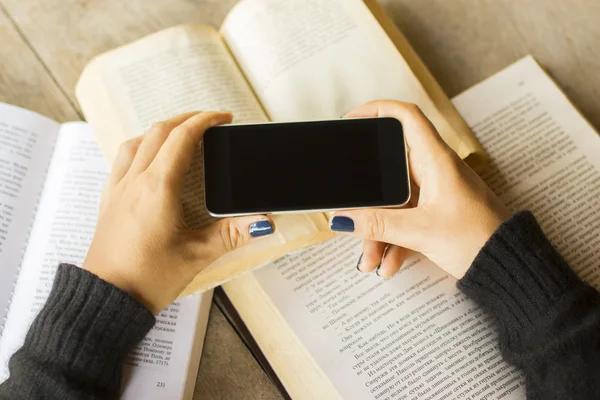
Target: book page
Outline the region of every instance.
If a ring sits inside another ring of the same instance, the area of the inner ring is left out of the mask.
[[[59,124],[36,113],[0,102],[0,272],[2,276],[0,280],[0,338],[2,337],[8,308],[11,300],[22,258],[30,233],[38,202],[59,130]]]
[[[157,315],[157,322],[150,332],[134,349],[127,360],[125,366],[122,398],[127,399],[163,398],[174,399],[191,399],[194,391],[208,319],[212,297],[212,290],[208,292],[187,297],[175,302]]]
[[[524,381],[519,371],[502,360],[496,340],[496,333],[490,318],[456,288],[456,280],[426,259],[415,254],[395,277],[385,280],[371,274],[358,272],[355,266],[363,248],[359,239],[341,237],[276,261],[253,274],[294,332],[334,386],[342,399],[435,399],[454,398],[479,399],[492,393],[496,399],[501,394],[511,394],[512,398],[524,399]]]
[[[232,111],[236,122],[247,123],[267,122],[267,117],[225,46],[219,33],[210,27],[186,25],[171,28],[146,37],[130,44],[99,56],[86,67],[76,87],[76,93],[87,120],[91,124],[105,154],[109,161],[113,160],[121,143],[142,133],[154,123],[184,112],[195,111]]]
[[[382,99],[394,99],[417,103],[434,123],[446,141],[464,158],[473,153],[483,153],[479,145],[430,74],[421,74],[429,88],[433,88],[445,115],[440,110],[390,38],[366,5],[360,0],[333,0],[329,1],[311,0],[244,0],[238,4],[228,16],[221,29],[222,34],[272,121],[285,121],[333,119],[368,101]],[[410,53],[410,59],[421,71],[426,70],[405,40],[402,49]],[[455,121],[455,126],[450,125],[449,120]]]
[[[350,238],[340,238],[276,261],[253,274],[284,319],[343,399],[438,399],[525,398],[524,383],[521,373],[501,359],[491,318],[457,290],[454,279],[430,262],[416,255],[409,259],[397,276],[387,280],[359,272],[355,268],[361,250],[360,241]],[[512,210],[531,209],[548,236],[581,277],[596,287],[600,287],[600,220],[598,216],[600,192],[600,138],[530,56],[456,97],[455,103],[491,157],[491,165],[478,171]]]
[[[228,110],[234,112],[235,122],[252,123],[268,121],[262,108],[223,42],[218,32],[208,26],[180,26],[157,33],[99,57],[86,68],[77,87],[77,95],[86,116],[92,126],[109,161],[113,159],[120,143],[143,132],[153,123],[183,112],[198,110]],[[272,260],[300,247],[332,237],[326,217],[322,213],[273,216],[277,231],[270,236],[222,257],[198,275],[182,296],[209,289],[232,277]],[[214,221],[205,210],[204,203],[202,161],[199,152],[187,177],[183,203],[187,225],[197,228]]]
[[[568,99],[530,55],[503,71],[456,97],[454,102],[491,156],[490,165],[477,171],[511,210],[529,209],[534,213],[546,235],[583,280],[600,289],[600,138],[594,129],[573,106]]]
[[[107,164],[87,124],[81,123],[70,123],[62,125],[56,147],[41,196],[39,209],[34,221],[32,231],[16,286],[4,333],[0,341],[0,382],[8,377],[8,359],[21,346],[31,323],[45,303],[51,289],[58,263],[70,263],[81,266],[95,230],[98,205],[108,172]],[[197,345],[195,337],[197,333],[201,345],[208,314],[211,294],[192,296],[171,305],[157,316],[157,323],[127,359],[125,398],[153,397],[159,394],[182,397],[190,368],[194,378],[197,371],[200,349],[192,353],[192,348]]]

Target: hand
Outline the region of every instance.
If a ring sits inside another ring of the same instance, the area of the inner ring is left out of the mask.
[[[192,230],[187,227],[183,219],[181,200],[184,178],[192,163],[193,156],[197,149],[205,130],[212,126],[231,122],[232,116],[228,113],[206,112],[183,114],[153,126],[145,135],[131,140],[122,145],[115,161],[102,198],[97,229],[82,267],[127,292],[155,314],[170,304],[200,271],[225,253],[245,244],[255,236],[264,236],[273,232],[273,221],[261,216],[224,219],[200,230]]]
[[[358,268],[365,272],[373,271],[379,264],[378,275],[389,278],[398,271],[411,250],[421,253],[458,279],[463,276],[482,247],[498,227],[510,215],[505,207],[474,171],[469,168],[443,140],[425,115],[413,104],[390,101],[375,101],[362,106],[348,113],[345,117],[394,117],[401,121],[409,149],[409,165],[412,183],[412,208],[398,209],[372,209],[337,212],[331,222],[331,229],[345,232],[364,239],[363,252]]]

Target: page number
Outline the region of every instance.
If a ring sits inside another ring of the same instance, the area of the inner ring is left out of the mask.
[[[159,382],[161,381],[157,382],[157,387],[163,388],[167,386],[166,385],[165,382]]]

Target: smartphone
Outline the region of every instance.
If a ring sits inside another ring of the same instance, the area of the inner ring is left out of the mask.
[[[395,118],[360,118],[323,121],[242,125],[227,125],[210,128],[205,132],[203,140],[205,187],[205,205],[210,214],[217,217],[253,214],[325,211],[347,209],[377,207],[400,207],[410,200],[410,186],[406,147],[402,124]]]

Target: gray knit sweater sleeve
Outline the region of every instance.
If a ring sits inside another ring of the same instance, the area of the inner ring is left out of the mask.
[[[497,323],[501,350],[506,360],[520,367],[525,373],[529,399],[600,399],[600,296],[596,290],[579,280],[545,237],[531,213],[523,212],[515,215],[501,226],[484,247],[463,279],[459,281],[459,288],[485,308]],[[128,352],[151,328],[155,321],[151,313],[124,292],[87,272],[72,266],[60,265],[51,296],[30,329],[23,346],[10,360],[10,378],[0,386],[0,399],[55,399],[118,398],[123,362]]]
[[[521,368],[525,374],[528,399],[560,400],[564,399],[577,400],[600,399],[600,295],[595,289],[581,281],[554,248],[545,236],[531,212],[518,212],[497,230],[477,256],[464,278],[459,281],[458,286],[464,293],[483,306],[495,320],[498,328],[500,348],[505,360]]]
[[[75,266],[63,264],[59,266],[52,291],[45,305],[29,330],[22,348],[14,354],[9,363],[10,378],[0,385],[0,399],[101,399],[118,397],[124,360],[128,353],[147,333],[153,326],[155,319],[151,312],[120,289]]]

